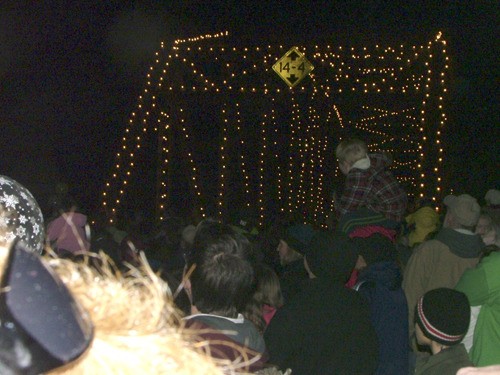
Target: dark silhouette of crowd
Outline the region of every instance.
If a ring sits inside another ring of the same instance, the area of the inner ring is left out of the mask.
[[[46,321],[54,326],[41,330],[42,322],[31,323],[23,306],[23,296],[9,299],[9,292],[3,294],[0,310],[2,321],[14,321],[17,331],[2,323],[0,368],[16,373],[40,373],[58,369],[73,363],[89,361],[85,352],[93,347],[98,325],[85,311],[71,277],[65,278],[60,264],[78,264],[78,276],[90,271],[104,291],[104,281],[120,274],[120,285],[133,284],[137,273],[147,274],[166,288],[158,293],[166,297],[176,319],[168,318],[169,334],[182,336],[177,346],[186,347],[205,361],[200,373],[318,374],[436,374],[500,373],[500,191],[492,188],[479,201],[465,192],[446,196],[441,203],[420,197],[410,208],[406,192],[389,170],[391,159],[385,155],[369,153],[365,143],[356,138],[340,142],[336,150],[340,170],[345,176],[345,187],[336,193],[333,227],[317,226],[296,213],[282,214],[262,226],[248,225],[249,220],[225,221],[210,217],[199,219],[173,216],[149,227],[141,210],[127,211],[121,222],[111,224],[106,213],[86,214],[67,196],[54,201],[52,215],[44,220],[34,197],[21,185],[7,176],[0,176],[1,243],[9,250],[4,267],[2,287],[14,286],[13,269],[23,267],[15,261],[24,257],[45,273],[52,273],[50,264],[59,264],[50,285],[66,285],[68,289],[55,297],[36,298],[42,312],[54,298],[68,319],[64,326],[72,338],[50,337],[59,321]],[[26,300],[39,281],[25,276],[24,286],[16,294],[27,293]],[[22,359],[11,346],[18,345],[35,360],[22,368]],[[168,373],[161,367],[141,373]],[[171,353],[163,361],[181,360]],[[60,345],[74,348],[69,355]],[[137,306],[130,304],[128,308],[131,315]],[[151,359],[162,361],[152,350]],[[39,308],[30,304],[31,313]]]

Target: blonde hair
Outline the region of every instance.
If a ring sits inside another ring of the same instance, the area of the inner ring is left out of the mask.
[[[280,280],[278,276],[274,270],[270,267],[266,265],[262,265],[258,273],[256,297],[263,303],[276,308],[283,306],[283,298],[280,284]]]
[[[265,304],[277,308],[281,307],[283,304],[283,297],[281,289],[279,277],[273,269],[265,264],[262,264],[256,267],[256,273],[257,285],[256,290],[252,298],[248,303],[244,312],[243,315],[254,324],[262,334],[267,326],[263,316],[263,305]]]
[[[94,328],[93,338],[88,349],[76,360],[46,373],[54,375],[133,374],[155,374],[203,375],[244,374],[247,363],[244,352],[239,361],[232,362],[228,359],[217,359],[210,357],[210,342],[196,340],[199,331],[184,328],[181,311],[175,306],[171,291],[166,282],[152,271],[142,252],[139,267],[129,267],[129,271],[125,273],[119,272],[110,258],[102,252],[83,254],[79,261],[57,257],[53,250],[47,247],[46,254],[40,258],[55,272],[70,291],[76,301],[89,315]],[[0,228],[0,279],[3,274],[12,242],[5,237],[6,228]],[[283,372],[275,367],[269,367],[256,372],[262,375],[285,375],[290,373],[289,369]],[[0,208],[0,217],[6,213]]]
[[[351,165],[357,161],[367,156],[368,151],[366,143],[359,139],[353,138],[341,142],[337,147],[335,152],[337,158],[339,162],[347,161]]]
[[[132,268],[125,275],[116,270],[111,262],[103,252],[96,256],[91,254],[80,262],[56,257],[52,254],[44,257],[70,290],[77,301],[89,314],[94,326],[94,337],[88,350],[80,358],[66,366],[52,371],[50,374],[72,374],[81,375],[98,373],[113,374],[164,374],[168,373],[185,374],[222,374],[221,368],[210,358],[193,347],[181,329],[181,313],[174,305],[168,285],[151,271],[143,256],[141,268]],[[98,268],[89,265],[89,260],[101,263]]]
[[[210,342],[198,340],[199,330],[184,328],[181,311],[174,304],[172,294],[167,284],[151,270],[143,253],[141,253],[141,266],[137,268],[130,267],[130,271],[126,274],[117,273],[105,254],[100,252],[98,258],[105,261],[98,269],[90,267],[86,261],[78,263],[67,259],[53,258],[48,261],[69,288],[77,301],[88,311],[94,324],[94,337],[89,349],[82,357],[65,367],[50,372],[51,375],[92,375],[97,373],[122,375],[133,374],[162,374],[199,375],[246,374],[247,365],[250,361],[243,352],[239,361],[233,362],[228,359],[218,359],[210,356]],[[262,374],[276,375],[283,374],[279,369],[272,367],[258,372]]]

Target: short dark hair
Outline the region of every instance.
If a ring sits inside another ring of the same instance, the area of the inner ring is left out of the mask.
[[[236,317],[245,307],[255,288],[254,269],[251,254],[251,244],[245,236],[231,231],[226,225],[214,222],[209,225],[214,227],[208,231],[211,235],[202,239],[196,238],[200,233],[196,233],[194,242],[195,246],[188,260],[188,268],[194,264],[195,268],[190,278],[191,284],[192,302],[200,312],[214,314],[229,317]],[[220,235],[211,236],[215,233],[220,233]]]
[[[193,259],[197,253],[205,251],[203,250],[217,239],[224,235],[231,235],[236,232],[230,227],[213,218],[208,218],[201,221],[196,227],[192,245],[189,248],[185,255],[186,259],[186,263],[190,266],[194,262]]]

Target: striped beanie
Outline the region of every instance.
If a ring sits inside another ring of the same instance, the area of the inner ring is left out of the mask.
[[[425,336],[434,341],[447,346],[451,346],[460,343],[467,332],[470,320],[470,305],[467,297],[464,293],[448,288],[437,288],[426,293],[419,300],[416,307],[416,321]]]

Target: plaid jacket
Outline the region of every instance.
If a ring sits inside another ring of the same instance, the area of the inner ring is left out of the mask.
[[[397,180],[387,168],[390,164],[390,160],[385,155],[379,154],[369,154],[370,166],[367,170],[356,168],[352,168],[347,174],[343,193],[340,199],[335,201],[335,207],[337,215],[339,218],[346,213],[355,211],[361,208],[367,208],[378,213],[382,214],[388,218],[397,222],[402,222],[407,206],[407,195]]]

